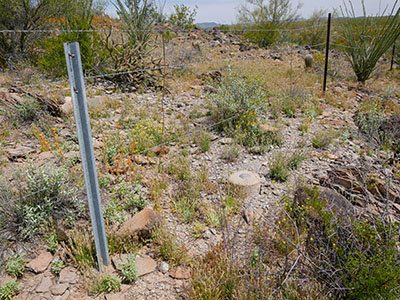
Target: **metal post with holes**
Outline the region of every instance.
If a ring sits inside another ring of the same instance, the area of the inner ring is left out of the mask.
[[[100,271],[103,265],[108,266],[110,262],[108,254],[108,249],[103,216],[100,195],[92,140],[86,96],[79,44],[76,42],[71,44],[65,43],[64,48],[70,86],[76,124],[81,155],[89,207],[94,237],[98,263]]]
[[[330,14],[329,12],[328,17],[327,33],[326,48],[325,65],[324,72],[323,91],[325,94],[327,86],[327,81],[328,65],[329,59],[330,41],[331,23],[331,12]]]

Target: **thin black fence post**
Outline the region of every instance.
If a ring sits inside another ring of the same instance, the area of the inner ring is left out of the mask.
[[[394,44],[393,47],[392,53],[391,64],[390,71],[394,70],[393,69],[394,64],[394,60],[396,48],[396,44]]]
[[[329,13],[328,16],[327,36],[326,43],[326,51],[325,62],[324,77],[323,86],[323,90],[324,94],[326,92],[327,82],[328,65],[329,59],[330,41],[331,23],[331,13]]]

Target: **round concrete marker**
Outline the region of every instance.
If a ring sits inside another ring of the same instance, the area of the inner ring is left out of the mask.
[[[260,185],[260,180],[257,174],[254,173],[249,171],[243,170],[241,171],[236,172],[229,176],[228,181],[230,184],[244,192],[245,196],[250,196],[255,195],[259,193]]]

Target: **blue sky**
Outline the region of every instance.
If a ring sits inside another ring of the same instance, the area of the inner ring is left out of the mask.
[[[214,22],[228,24],[233,24],[236,20],[236,15],[237,7],[245,3],[245,0],[178,0],[172,1],[166,0],[165,12],[168,13],[172,12],[172,9],[175,4],[184,4],[192,8],[196,5],[198,6],[196,20],[196,22]],[[310,16],[314,10],[321,9],[325,9],[332,12],[335,8],[339,8],[343,4],[343,0],[301,0],[303,6],[300,11],[301,15],[306,18]],[[378,14],[380,7],[382,11],[386,6],[392,7],[395,1],[396,0],[365,0],[366,9],[368,14]],[[351,0],[357,13],[361,14],[362,11],[361,0]],[[292,0],[294,5],[298,3],[298,0]]]

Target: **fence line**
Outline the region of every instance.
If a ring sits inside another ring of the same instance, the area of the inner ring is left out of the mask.
[[[249,28],[237,29],[233,29],[225,28],[221,29],[217,27],[213,28],[197,29],[176,29],[166,28],[154,29],[150,32],[157,33],[172,32],[177,33],[181,33],[188,32],[186,33],[195,32],[201,30],[207,33],[212,32],[217,28],[218,31],[223,32],[284,32],[301,31],[306,30],[313,29],[327,26],[324,24],[315,25],[306,27],[294,28],[286,28],[278,29],[280,28],[270,29]],[[135,29],[129,30],[131,29],[79,29],[75,30],[61,29],[54,29],[32,30],[21,30],[17,29],[13,30],[9,29],[2,29],[0,33],[89,33],[114,32],[148,32],[148,30]]]
[[[91,79],[104,78],[116,76],[121,75],[127,75],[140,72],[154,71],[168,69],[181,69],[185,67],[192,67],[198,65],[223,62],[232,61],[250,60],[253,59],[267,58],[271,55],[280,55],[289,54],[286,52],[271,52],[273,53],[268,53],[256,55],[251,55],[210,60],[211,59],[206,59],[190,63],[174,64],[164,66],[149,68],[142,68],[119,72],[111,73],[98,74],[98,75],[85,76],[85,79]],[[61,83],[67,83],[68,79],[55,80],[57,81],[43,82],[39,83],[20,86],[12,86],[11,88],[18,88],[22,89],[42,86],[53,85]],[[315,48],[326,44],[324,42],[313,45],[308,45],[305,47]],[[7,90],[10,88],[1,87],[0,90]]]

